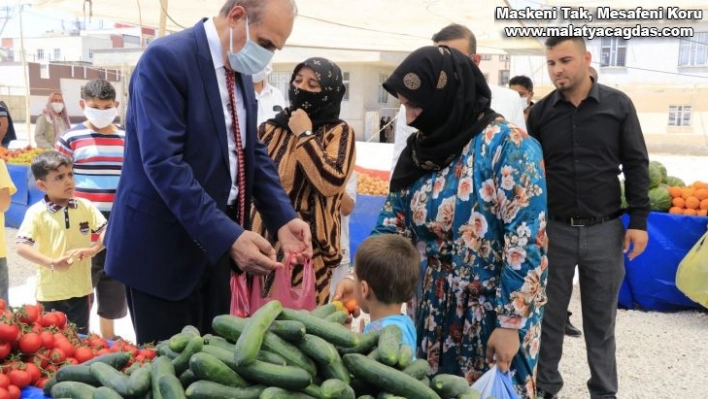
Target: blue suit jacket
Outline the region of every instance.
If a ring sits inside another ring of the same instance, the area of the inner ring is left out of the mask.
[[[194,27],[158,40],[150,45],[141,58],[131,78],[126,125],[126,139],[123,169],[105,240],[107,255],[105,268],[108,275],[135,289],[169,300],[180,300],[190,294],[199,282],[206,268],[222,259],[244,229],[230,220],[224,212],[231,186],[226,129],[220,93],[203,23],[199,21]],[[253,200],[272,233],[297,216],[283,188],[273,163],[256,134],[257,106],[250,76],[240,76],[238,84],[246,104],[247,116],[247,135],[245,151],[247,208]]]

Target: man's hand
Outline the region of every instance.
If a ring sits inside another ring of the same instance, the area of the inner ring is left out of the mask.
[[[312,131],[313,127],[312,123],[309,117],[305,111],[301,109],[296,110],[292,111],[289,120],[288,125],[290,129],[295,135],[299,136],[307,130]]]
[[[234,243],[230,250],[230,256],[236,264],[242,271],[258,275],[263,275],[267,274],[280,264],[276,262],[276,252],[270,243],[264,238],[258,234],[251,231],[245,230]]]
[[[73,259],[71,255],[67,254],[63,256],[58,258],[55,258],[51,260],[51,264],[53,265],[55,270],[60,271],[66,271],[71,268],[71,267],[73,263]]]
[[[313,254],[311,230],[309,225],[301,219],[297,218],[287,223],[278,230],[278,238],[284,253],[285,259],[290,259],[291,256],[296,256],[298,263],[303,263],[305,259],[311,259]]]
[[[630,250],[631,245],[631,251],[627,256],[630,261],[634,259],[642,253],[643,253],[646,248],[648,241],[648,235],[647,231],[634,229],[628,229],[625,235],[623,247],[623,252],[626,253]]]
[[[496,327],[492,333],[487,343],[487,348],[486,361],[489,363],[495,363],[499,369],[501,371],[505,373],[509,370],[512,360],[519,350],[520,346],[519,334],[518,330]]]

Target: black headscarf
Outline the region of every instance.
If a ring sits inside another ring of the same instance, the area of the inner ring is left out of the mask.
[[[319,57],[314,57],[306,60],[296,66],[292,74],[289,89],[290,106],[277,115],[273,120],[277,125],[287,129],[291,111],[302,109],[307,113],[313,124],[313,131],[324,125],[339,123],[340,106],[346,90],[343,82],[341,69],[333,62],[327,59]],[[309,67],[314,71],[321,88],[320,92],[314,92],[298,89],[293,84],[297,74],[304,67]]]
[[[407,145],[396,164],[391,180],[391,190],[398,190],[408,186],[431,171],[443,169],[462,152],[463,148],[493,120],[499,116],[490,108],[491,93],[482,73],[469,57],[456,50],[443,46],[427,46],[419,49],[410,54],[385,82],[382,87],[394,96],[400,94],[414,105],[422,108],[422,113],[409,125],[419,130],[408,138]]]

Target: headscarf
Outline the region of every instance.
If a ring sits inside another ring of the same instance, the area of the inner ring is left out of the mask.
[[[341,69],[333,62],[327,59],[319,57],[313,57],[306,60],[296,66],[292,74],[289,89],[289,96],[290,106],[277,115],[272,119],[277,125],[287,129],[291,111],[302,109],[307,113],[313,124],[313,131],[324,125],[339,123],[340,106],[346,90],[343,82]],[[304,67],[309,67],[314,71],[322,91],[316,93],[296,88],[293,84],[297,74]]]
[[[57,139],[65,131],[63,130],[71,127],[71,125],[68,117],[68,113],[66,108],[66,104],[63,99],[63,96],[61,92],[53,92],[49,94],[45,108],[43,112],[47,120],[53,124],[54,130],[54,142],[50,144],[54,145]],[[64,108],[62,110],[59,114],[55,113],[52,107],[52,101],[53,97],[58,94],[58,95],[62,96],[62,103],[64,104]],[[65,123],[64,127],[59,125],[59,118]]]
[[[398,190],[406,187],[431,171],[443,169],[455,159],[474,136],[482,132],[487,125],[498,116],[490,107],[491,93],[482,73],[469,57],[456,50],[443,46],[428,46],[419,49],[410,54],[383,84],[384,89],[394,96],[400,94],[414,105],[422,108],[422,113],[409,125],[419,130],[408,138],[407,145],[396,164],[391,180],[391,190]]]

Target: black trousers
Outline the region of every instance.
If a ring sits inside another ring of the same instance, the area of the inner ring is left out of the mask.
[[[215,316],[230,313],[230,259],[227,255],[217,264],[208,266],[196,287],[186,298],[176,301],[166,300],[126,286],[127,302],[136,336],[137,344],[155,343],[168,339],[173,335],[181,331],[184,326],[191,325],[199,329],[202,334],[213,333],[211,325]]]
[[[66,314],[67,321],[76,324],[77,332],[83,334],[88,334],[90,317],[91,301],[90,295],[80,297],[75,297],[63,300],[51,301],[39,301],[46,312],[53,311],[60,311]]]

